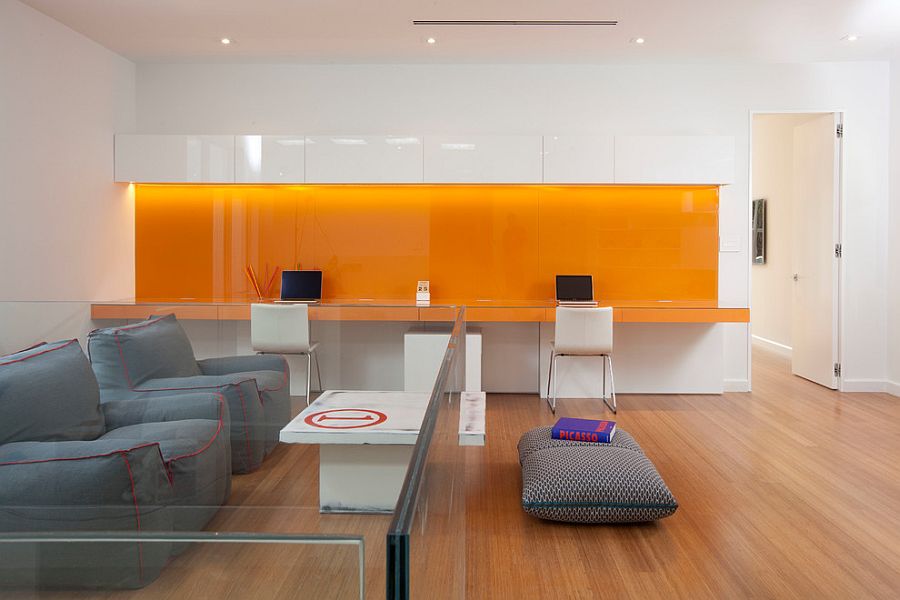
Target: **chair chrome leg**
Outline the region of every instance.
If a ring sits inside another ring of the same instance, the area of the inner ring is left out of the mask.
[[[323,387],[322,382],[318,357],[317,353],[314,350],[312,353],[315,360],[317,376],[318,391],[323,391]]]
[[[553,381],[553,389],[551,407],[551,411],[554,415],[556,413],[556,409],[558,388],[558,368],[557,371],[557,377]],[[560,355],[554,354],[554,356],[551,364],[551,368],[554,366]]]
[[[613,368],[611,356],[606,355],[606,361],[608,362],[610,378],[611,398],[612,403],[610,404],[604,397],[604,403],[612,410],[614,414],[617,413],[617,404],[615,390],[614,377],[613,372]]]
[[[602,359],[602,388],[601,397],[605,402],[607,393],[606,380],[606,374],[607,366],[606,357],[605,355],[601,357]]]
[[[548,403],[551,393],[551,386],[553,371],[553,365],[555,354],[554,350],[551,350],[549,366],[548,382],[547,387],[547,392]]]
[[[306,353],[307,361],[306,396],[307,406],[311,405],[310,404],[311,378],[311,366],[312,360],[311,353]]]

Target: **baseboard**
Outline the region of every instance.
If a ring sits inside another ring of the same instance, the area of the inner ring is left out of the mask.
[[[792,347],[755,335],[751,335],[753,342],[762,346],[769,350],[786,357],[790,358],[792,355]]]
[[[723,382],[723,388],[724,392],[751,392],[750,381],[746,379],[725,379]]]
[[[885,392],[895,396],[900,397],[900,383],[890,380],[886,382],[885,388]]]
[[[841,391],[854,393],[859,392],[887,392],[888,382],[883,380],[865,379],[843,379],[841,387]]]

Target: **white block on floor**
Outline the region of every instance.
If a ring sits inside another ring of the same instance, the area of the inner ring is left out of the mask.
[[[451,335],[448,331],[414,329],[404,333],[404,391],[430,392],[433,388]],[[465,391],[482,391],[481,376],[482,336],[480,331],[466,331],[465,362]]]
[[[484,446],[486,438],[486,393],[466,391],[460,394],[459,437],[459,445],[464,446]]]

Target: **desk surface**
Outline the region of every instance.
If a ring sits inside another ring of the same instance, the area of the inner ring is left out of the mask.
[[[280,441],[287,443],[326,444],[352,444],[415,445],[430,397],[428,392],[376,391],[326,391],[280,431]]]
[[[352,299],[329,299],[310,306],[310,319],[323,321],[454,321],[458,306],[466,306],[466,320],[471,322],[555,322],[556,301],[510,300],[484,299],[433,302],[426,306],[417,305],[412,299]],[[141,320],[155,314],[173,313],[180,319],[249,321],[251,301],[220,299],[167,299],[129,299],[91,304],[91,317],[96,320],[112,319]],[[636,300],[599,299],[598,305],[614,307],[614,321],[624,323],[692,323],[749,322],[749,308],[719,308],[713,302],[701,301]]]

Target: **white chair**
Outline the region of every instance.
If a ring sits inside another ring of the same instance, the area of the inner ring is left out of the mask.
[[[555,339],[551,343],[550,366],[548,380],[548,402],[554,415],[556,408],[558,381],[552,377],[559,357],[574,356],[597,356],[603,359],[602,384],[603,388],[602,395],[603,402],[615,413],[617,408],[611,356],[613,345],[613,311],[611,307],[557,307],[556,312]],[[611,395],[611,405],[606,392],[606,375],[607,365],[609,370]]]
[[[307,356],[307,384],[306,395],[307,405],[310,405],[311,377],[311,364],[315,357],[317,380],[321,390],[322,384],[318,359],[315,351],[319,343],[310,343],[309,308],[308,304],[251,304],[251,343],[253,350],[259,353],[285,354]]]

